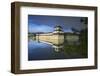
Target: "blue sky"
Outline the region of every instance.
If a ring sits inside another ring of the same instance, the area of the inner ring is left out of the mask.
[[[33,32],[31,33],[40,32],[53,32],[54,31],[54,27],[57,25],[63,26],[62,27],[64,32],[72,32],[71,28],[78,29],[76,30],[81,30],[83,27],[81,21],[80,23],[80,19],[83,17],[72,17],[64,16],[66,17],[62,16],[51,16],[37,15],[28,15],[28,32]]]

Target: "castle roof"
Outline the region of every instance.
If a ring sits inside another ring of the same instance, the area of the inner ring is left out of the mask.
[[[55,26],[55,31],[62,31],[62,27],[60,25],[56,25],[58,26]]]

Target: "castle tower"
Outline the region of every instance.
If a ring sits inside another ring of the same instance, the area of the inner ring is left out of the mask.
[[[57,25],[56,27],[55,25],[54,32],[55,33],[63,33],[62,28],[61,26]]]
[[[62,31],[62,27],[57,25],[54,29],[54,30],[52,38],[52,42],[57,45],[63,44],[64,42],[64,32]]]

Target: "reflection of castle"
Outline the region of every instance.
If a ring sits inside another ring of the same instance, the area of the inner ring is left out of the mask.
[[[60,26],[56,26],[54,30],[54,32],[50,33],[48,33],[36,34],[36,40],[47,42],[51,43],[55,45],[60,45],[64,43],[66,41],[68,43],[72,43],[80,41],[79,40],[79,35],[74,33],[63,32],[63,28]]]
[[[58,45],[52,45],[52,46],[55,50],[57,52],[61,51],[62,49],[63,51],[63,47],[65,46],[61,45],[56,46]]]

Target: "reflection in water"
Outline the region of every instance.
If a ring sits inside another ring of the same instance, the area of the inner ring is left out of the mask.
[[[80,51],[80,49],[76,49],[79,47],[79,44],[75,45],[77,46],[74,45],[75,43],[69,45],[65,42],[64,44],[56,45],[52,43],[45,42],[41,41],[37,41],[31,38],[28,40],[28,60],[43,60],[58,59],[66,59],[81,58],[86,58],[86,56],[83,56]]]
[[[52,46],[56,52],[62,51],[64,46],[62,45],[54,45]]]
[[[36,41],[39,43],[45,43],[51,45],[55,52],[63,51],[64,44],[63,46],[63,44],[59,44],[59,45],[53,43],[41,41]]]

